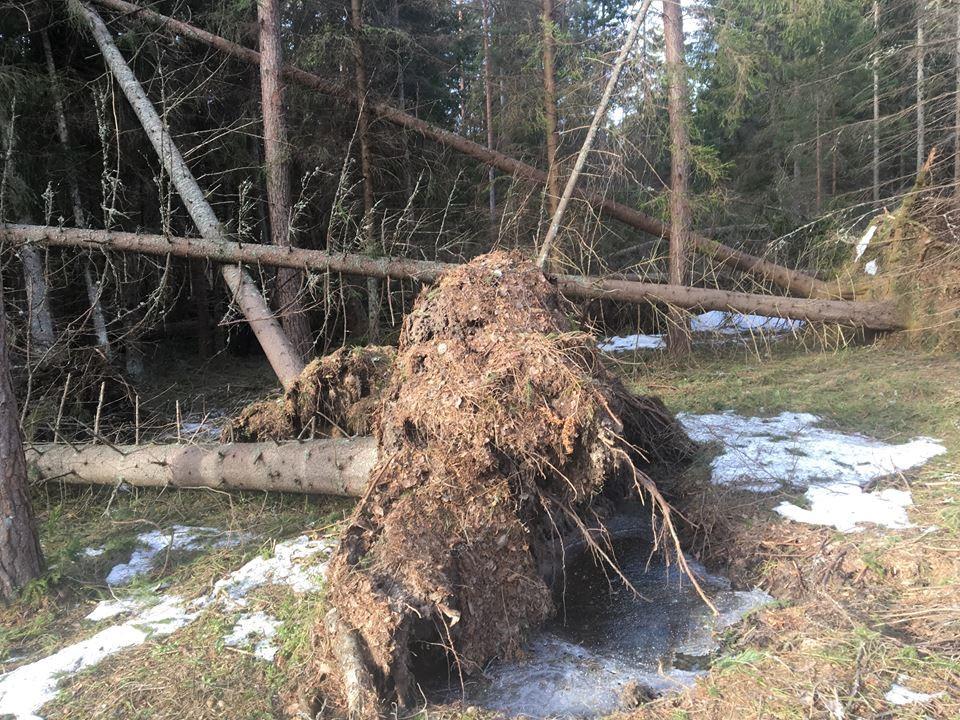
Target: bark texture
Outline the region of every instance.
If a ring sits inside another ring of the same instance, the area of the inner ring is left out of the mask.
[[[205,258],[224,263],[259,263],[270,265],[430,282],[457,265],[447,263],[355,255],[247,244],[226,241],[212,242],[202,239],[38,226],[0,225],[0,235],[13,244],[42,242],[60,246],[77,246],[192,258]],[[893,301],[858,301],[772,296],[721,290],[572,275],[549,275],[567,297],[612,299],[632,303],[662,302],[693,310],[723,310],[860,326],[878,330],[904,329],[907,323]]]
[[[2,285],[0,283],[0,597],[9,600],[29,581],[40,576],[42,565],[42,556],[35,522],[27,488],[27,470],[19,427],[19,414],[11,380],[6,334],[6,322]]]
[[[542,0],[543,52],[543,80],[547,176],[546,191],[549,214],[552,218],[556,213],[560,195],[557,161],[558,140],[557,125],[557,98],[555,68],[556,48],[556,41],[554,33],[554,15],[553,0]]]
[[[100,16],[88,5],[79,5],[107,65],[136,114],[187,210],[204,238],[215,243],[226,243],[226,234],[175,144],[143,89],[124,60]],[[280,326],[254,282],[245,271],[236,266],[222,265],[221,272],[235,301],[250,325],[281,383],[285,388],[295,381],[304,367],[304,363]]]
[[[432,124],[396,108],[385,102],[367,96],[366,105],[371,112],[386,121],[411,131],[515,177],[543,185],[547,182],[547,172]],[[695,249],[725,265],[767,280],[795,294],[813,297],[848,297],[851,291],[819,280],[802,272],[781,266],[692,232],[690,239]],[[93,0],[99,5],[165,28],[179,35],[210,46],[245,62],[256,64],[261,61],[259,53],[191,25],[122,0]],[[589,190],[576,189],[573,196],[585,201],[597,210],[630,226],[656,236],[669,237],[670,228],[655,218]],[[282,75],[290,81],[349,102],[355,102],[355,93],[350,89],[298,68],[286,65]]]
[[[49,305],[48,292],[44,260],[36,247],[31,245],[24,245],[20,250],[20,257],[22,265],[27,299],[31,343],[34,353],[42,354],[52,348],[56,341],[56,332]]]
[[[264,139],[264,151],[271,237],[272,244],[280,246],[291,246],[291,193],[288,163],[288,146],[283,83],[281,79],[282,55],[279,0],[257,0],[259,26],[261,97]],[[312,353],[313,345],[309,320],[300,297],[303,277],[301,272],[287,268],[280,268],[277,274],[277,297],[283,329],[302,360],[306,361]]]
[[[669,281],[674,286],[687,285],[689,272],[688,247],[691,228],[691,215],[689,203],[690,146],[687,128],[688,110],[681,0],[663,0],[663,19],[665,54],[668,83],[668,107],[671,149],[670,219],[671,227],[669,246]],[[667,331],[667,343],[672,354],[683,354],[689,351],[690,341],[685,312],[671,308]]]
[[[92,444],[76,447],[64,444],[37,445],[27,449],[26,458],[44,480],[84,484],[116,485],[120,481],[139,487],[212,488],[227,490],[256,490],[356,497],[362,495],[370,472],[377,460],[377,445],[371,437],[280,443],[239,443],[204,445],[183,444],[114,446]]]
[[[484,94],[484,115],[486,131],[486,147],[488,151],[493,151],[495,146],[493,119],[493,97],[491,31],[491,10],[489,0],[482,0],[481,5]],[[491,244],[495,242],[497,237],[496,193],[495,184],[495,168],[491,165],[488,169],[488,193],[489,229]]]

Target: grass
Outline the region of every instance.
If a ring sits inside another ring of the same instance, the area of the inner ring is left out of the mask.
[[[737,582],[769,588],[779,601],[725,634],[726,652],[693,690],[640,707],[632,716],[661,719],[837,717],[837,707],[848,717],[960,717],[960,496],[960,358],[873,346],[814,355],[787,344],[772,346],[762,357],[735,349],[705,353],[680,366],[647,352],[620,366],[637,391],[661,395],[673,410],[695,412],[734,411],[765,416],[788,410],[816,413],[830,426],[899,442],[920,434],[941,438],[950,451],[918,472],[892,482],[911,485],[915,504],[910,514],[918,529],[892,533],[868,531],[853,535],[785,522],[769,512],[774,499],[718,494],[703,482],[706,459],[688,471],[691,483],[682,508],[709,541],[698,547],[705,561],[724,565]],[[349,509],[350,502],[260,493],[133,491],[48,486],[34,489],[43,543],[50,566],[47,577],[19,602],[0,609],[0,656],[12,652],[39,656],[95,630],[81,619],[107,591],[102,580],[111,565],[128,557],[138,532],[177,523],[251,532],[258,538],[245,546],[175,556],[135,588],[139,593],[175,592],[191,598],[278,538],[335,525]],[[251,594],[247,611],[266,610],[281,620],[278,660],[273,666],[223,646],[222,639],[236,619],[236,612],[210,611],[182,630],[115,656],[77,677],[43,714],[48,718],[275,718],[292,716],[305,703],[298,699],[313,651],[313,624],[323,608],[323,592],[298,595],[266,586]],[[926,706],[891,706],[883,697],[893,681],[917,691],[946,693]],[[104,546],[107,552],[95,559],[84,556],[84,548]],[[444,708],[431,715],[462,716]]]

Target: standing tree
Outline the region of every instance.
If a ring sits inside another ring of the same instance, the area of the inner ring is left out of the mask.
[[[267,191],[269,210],[271,241],[275,245],[288,247],[292,245],[290,185],[287,157],[288,147],[284,100],[284,86],[280,76],[283,63],[280,33],[280,13],[278,0],[257,0],[261,62],[260,67],[262,108]],[[300,297],[303,276],[301,272],[291,269],[279,269],[277,273],[277,286],[281,320],[285,333],[305,361],[312,353],[312,342],[310,324]]]
[[[485,109],[486,141],[488,150],[494,150],[493,109],[492,63],[490,6],[489,0],[482,0],[482,34],[484,91]],[[491,244],[495,241],[497,233],[495,178],[495,170],[491,165],[488,169],[489,190],[488,191]]]
[[[543,81],[547,171],[548,178],[546,188],[549,212],[551,217],[556,213],[559,197],[559,182],[556,161],[558,146],[557,119],[557,101],[555,71],[556,42],[554,33],[553,0],[542,0],[543,52]]]
[[[32,508],[27,490],[27,468],[21,440],[16,400],[10,375],[6,335],[6,319],[3,298],[3,288],[0,282],[0,512],[2,516],[0,523],[0,597],[10,601],[26,583],[40,576],[42,565],[42,555]]]
[[[669,247],[669,279],[671,284],[684,286],[687,282],[688,266],[688,239],[691,229],[691,216],[688,197],[688,185],[690,170],[690,146],[687,128],[688,117],[684,40],[680,0],[663,0],[663,19],[666,67],[668,86],[668,106],[671,146],[671,168],[670,207],[671,225]],[[689,351],[690,339],[686,323],[686,314],[678,309],[671,309],[667,335],[668,347],[671,352],[681,354]]]
[[[916,66],[916,141],[917,145],[916,164],[917,174],[921,172],[925,159],[925,119],[924,96],[925,62],[925,22],[926,0],[918,0],[917,7],[916,34],[917,53]]]
[[[368,89],[363,42],[363,12],[362,0],[351,0],[351,21],[355,87],[358,106],[357,136],[359,136],[364,209],[363,228],[366,252],[374,257],[381,254],[377,246],[373,218],[374,205],[373,164],[369,133],[370,116],[367,93]],[[368,342],[375,343],[379,341],[380,329],[380,286],[377,278],[367,278],[368,302]]]

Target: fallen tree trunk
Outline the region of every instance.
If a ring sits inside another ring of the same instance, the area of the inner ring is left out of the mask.
[[[251,263],[379,277],[431,282],[445,272],[459,266],[450,263],[329,253],[322,251],[240,243],[224,240],[214,242],[202,239],[54,227],[9,224],[0,226],[0,234],[13,245],[31,243],[104,249],[192,258],[205,258],[224,263]],[[894,302],[833,300],[762,295],[704,288],[569,275],[552,275],[553,280],[567,297],[604,298],[633,303],[660,302],[692,310],[719,310],[859,326],[875,330],[902,330],[906,325]]]
[[[368,97],[364,105],[370,112],[382,119],[418,134],[513,176],[545,186],[548,182],[547,172],[420,119],[381,100]],[[694,233],[689,236],[696,250],[722,263],[765,279],[795,294],[811,297],[848,297],[848,291],[801,272],[779,265]],[[259,53],[204,30],[123,0],[94,0],[97,4],[125,15],[134,16],[147,22],[167,28],[179,35],[207,45],[250,64],[259,64],[261,60]],[[670,230],[662,222],[635,209],[612,200],[601,194],[579,188],[574,190],[573,195],[608,215],[630,226],[653,235],[669,238]],[[356,96],[350,89],[293,66],[285,65],[281,73],[285,79],[347,102],[356,103]]]
[[[26,451],[27,460],[44,482],[58,480],[70,483],[114,485],[121,481],[137,487],[204,488],[290,492],[358,497],[363,494],[371,471],[378,458],[376,441],[368,436],[349,439],[329,439],[283,443],[237,443],[206,445],[187,445],[183,444],[130,446],[46,444],[29,447]]]
[[[124,59],[100,16],[88,5],[78,3],[77,7],[87,22],[107,67],[116,80],[147,135],[158,157],[201,235],[210,242],[225,242],[227,236],[213,210],[143,88]],[[220,270],[234,300],[249,324],[282,385],[287,388],[295,381],[305,366],[302,358],[285,334],[253,280],[243,269],[225,263]]]

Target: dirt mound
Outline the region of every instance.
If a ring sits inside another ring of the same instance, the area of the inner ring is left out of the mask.
[[[376,426],[381,458],[330,565],[328,580],[329,613],[318,626],[317,674],[324,702],[357,717],[374,717],[393,703],[408,707],[418,703],[416,669],[429,660],[448,662],[454,677],[476,673],[489,658],[516,654],[527,634],[554,612],[552,596],[547,580],[556,569],[566,540],[583,538],[616,571],[608,544],[586,529],[601,523],[604,512],[626,496],[650,495],[663,512],[667,506],[641,468],[655,461],[676,461],[689,455],[692,444],[659,400],[635,397],[603,366],[593,338],[574,329],[557,290],[533,264],[514,254],[493,252],[445,275],[436,286],[422,293],[404,323],[400,345]]]
[[[390,346],[344,347],[328,355],[311,361],[293,386],[282,397],[259,401],[249,406],[225,427],[221,439],[225,442],[281,441],[310,437],[338,437],[371,434],[375,408],[387,379],[396,351]]]

